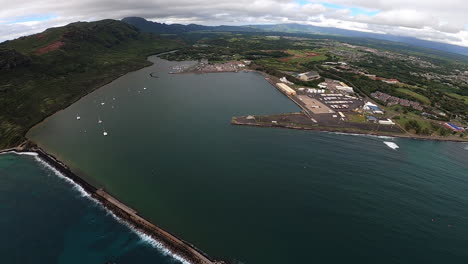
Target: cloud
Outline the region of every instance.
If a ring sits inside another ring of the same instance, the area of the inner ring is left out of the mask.
[[[0,14],[0,41],[39,32],[49,27],[58,26],[77,21],[90,21],[108,18],[119,19],[128,16],[139,16],[156,21],[170,23],[196,23],[208,25],[236,25],[274,23],[300,23],[336,27],[346,29],[410,36],[468,46],[468,32],[466,26],[468,22],[468,6],[464,0],[394,0],[390,1],[378,0],[325,0],[321,1],[307,0],[173,0],[137,0],[133,1],[123,0],[69,0],[65,1],[47,0],[30,0],[14,1],[0,0],[1,5]]]

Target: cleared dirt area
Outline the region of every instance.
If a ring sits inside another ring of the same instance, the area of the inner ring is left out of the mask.
[[[324,104],[317,100],[309,97],[310,96],[304,95],[298,95],[297,98],[304,103],[304,104],[308,110],[315,114],[334,113],[334,111],[332,110]]]
[[[48,45],[48,46],[38,49],[37,49],[35,53],[38,55],[41,55],[58,49],[64,45],[65,43],[61,41],[57,41],[53,43]]]
[[[312,57],[321,56],[321,54],[309,51],[301,52],[288,50],[284,50],[284,52],[289,54],[292,56],[285,58],[278,59],[283,62],[289,62],[293,60],[312,58]]]

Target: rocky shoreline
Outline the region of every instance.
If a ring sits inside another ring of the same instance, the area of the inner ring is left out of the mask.
[[[92,197],[122,220],[129,224],[133,228],[148,235],[163,245],[167,250],[190,263],[197,264],[224,264],[224,261],[217,261],[208,256],[208,255],[191,244],[153,224],[138,214],[138,212],[129,207],[102,189],[97,188],[72,172],[68,166],[43,150],[33,143],[28,141],[15,148],[0,150],[0,154],[5,153],[22,153],[27,152],[36,153],[38,157],[47,163],[62,174],[80,186]]]

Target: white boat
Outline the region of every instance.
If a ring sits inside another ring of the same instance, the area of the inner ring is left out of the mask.
[[[104,136],[107,136],[108,134],[105,130],[103,133]]]
[[[390,142],[384,141],[383,143],[387,145],[389,147],[395,150],[399,148],[399,147],[396,143],[392,142]]]
[[[80,120],[81,118],[78,114],[76,117],[77,120]]]

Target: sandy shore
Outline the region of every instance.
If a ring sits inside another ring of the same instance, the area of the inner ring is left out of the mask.
[[[80,186],[103,206],[127,223],[135,229],[148,235],[162,244],[167,250],[190,263],[197,264],[221,264],[226,262],[220,261],[215,261],[206,254],[191,244],[181,239],[167,231],[153,224],[138,214],[137,211],[129,207],[102,189],[99,189],[92,185],[82,178],[73,173],[66,165],[31,142],[27,142],[15,148],[0,150],[0,154],[5,153],[14,152],[18,153],[25,152],[31,152],[36,153],[39,157],[72,181]]]

